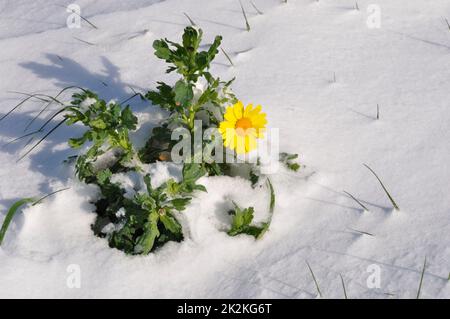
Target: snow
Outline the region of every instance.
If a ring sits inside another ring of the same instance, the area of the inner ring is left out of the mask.
[[[276,191],[276,209],[270,230],[260,242],[244,236],[229,237],[224,231],[229,223],[227,212],[230,198],[242,206],[254,206],[256,220],[264,220],[268,207],[268,193],[263,189],[254,190],[243,179],[226,177],[201,178],[209,193],[199,195],[180,217],[184,227],[185,241],[166,245],[154,254],[130,257],[108,247],[106,240],[95,237],[90,228],[95,216],[91,202],[97,195],[98,189],[76,182],[71,166],[62,163],[73,151],[65,144],[68,138],[80,135],[81,127],[63,127],[29,156],[18,162],[24,142],[0,148],[0,222],[10,205],[18,199],[71,187],[16,216],[0,249],[0,297],[88,298],[93,297],[152,298],[156,297],[315,298],[317,293],[305,261],[310,263],[325,298],[343,298],[340,273],[350,298],[415,298],[425,257],[427,261],[421,298],[450,298],[450,204],[449,187],[450,175],[449,124],[450,32],[442,17],[450,18],[450,2],[438,0],[425,4],[420,0],[399,1],[376,0],[381,12],[381,28],[370,29],[367,25],[369,0],[358,0],[359,12],[351,0],[292,0],[285,4],[277,0],[253,0],[264,15],[258,15],[247,1],[243,1],[252,29],[247,33],[238,2],[233,0],[100,1],[86,0],[78,2],[84,15],[99,28],[95,30],[83,21],[81,30],[65,28],[67,1],[32,1],[1,1],[0,113],[5,114],[22,97],[9,91],[56,93],[67,85],[77,85],[96,91],[107,101],[111,99],[124,100],[134,92],[154,87],[159,80],[173,81],[173,76],[164,74],[165,64],[152,55],[152,41],[159,38],[179,39],[187,22],[184,11],[205,31],[205,43],[211,43],[217,33],[224,37],[223,47],[233,60],[234,66],[221,54],[213,64],[212,71],[223,79],[237,78],[232,89],[243,102],[261,104],[268,114],[269,126],[280,129],[280,150],[300,154],[300,162],[307,167],[300,174],[281,169],[271,177]],[[23,128],[42,106],[29,103],[0,123],[0,144],[23,134]],[[142,124],[133,138],[143,140],[165,113],[134,99],[132,105]],[[400,206],[401,212],[395,211],[374,176],[364,166],[364,162],[375,170]],[[72,265],[80,265],[81,288],[71,288],[66,284]],[[380,288],[370,288],[367,282],[376,266],[380,271]],[[177,173],[160,164],[151,171],[162,179]],[[349,192],[371,209],[367,212],[344,194],[343,189]],[[380,106],[380,120],[376,119],[376,105]],[[38,127],[44,120],[38,120],[32,127]],[[353,230],[368,232],[374,236],[359,233]]]

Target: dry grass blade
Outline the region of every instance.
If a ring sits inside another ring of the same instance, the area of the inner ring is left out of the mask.
[[[78,89],[86,93],[86,90],[80,87],[76,86],[69,86],[62,89],[62,90],[58,92],[58,94],[54,97],[47,95],[45,95],[53,101],[54,101],[63,106],[66,106],[61,102],[57,99],[57,98],[66,91],[72,89]],[[47,110],[47,109],[51,104],[51,102],[49,102],[31,121],[27,124],[24,130],[25,131],[29,130],[28,129],[40,115]],[[63,111],[65,109],[64,107]]]
[[[385,192],[390,200],[392,204],[396,210],[400,210],[399,206],[397,204],[384,185],[381,180],[378,176],[368,165],[364,164],[363,165],[367,168],[368,168],[377,179]]]
[[[39,94],[35,93],[37,94],[32,94],[24,92],[14,91],[8,91],[8,93],[11,93],[24,95],[26,96],[35,98],[40,101],[45,102],[50,102],[50,100],[42,98],[43,97],[36,96]]]
[[[32,96],[29,96],[23,100],[18,104],[11,109],[5,114],[0,118],[0,122],[1,121],[11,114],[19,107],[29,100],[33,98]]]
[[[372,234],[364,231],[357,230],[352,228],[347,228],[350,230],[354,232],[358,232],[357,233],[370,236],[374,237],[376,236]]]
[[[420,281],[417,293],[416,299],[419,299],[420,297],[421,290],[423,282],[424,275],[426,267],[426,256],[424,261],[423,268],[424,269],[422,269]]]
[[[344,190],[343,192],[347,195],[362,207],[364,210],[369,211],[371,211],[357,199],[351,194],[348,192]]]
[[[240,5],[242,12],[243,15],[246,23],[246,30],[249,31],[250,31],[251,27],[250,29],[250,25],[248,21],[247,16],[241,1],[239,0]]]
[[[226,57],[232,66],[234,66],[234,64],[229,56],[225,51],[223,48],[220,48],[222,52]]]
[[[129,101],[137,96],[140,96],[142,99],[142,94],[138,93],[134,93],[133,95],[123,101],[118,104],[121,105]]]
[[[250,3],[255,10],[259,15],[263,15],[263,12],[259,10],[253,2],[254,1],[250,1]]]
[[[91,22],[86,18],[81,15],[74,10],[70,10],[70,12],[71,12],[78,16],[84,21],[86,22],[95,29],[99,29],[96,25]],[[55,5],[63,8],[68,9],[68,7],[60,5]]]
[[[341,283],[342,285],[345,298],[345,299],[349,299],[348,298],[345,285],[343,278],[341,274],[339,274],[341,281]]]
[[[81,42],[91,46],[95,46],[95,44],[91,42],[81,39],[77,37],[73,36],[73,38]]]
[[[46,134],[32,147],[23,155],[16,161],[18,162],[20,161],[30,153],[39,145],[51,134],[64,123],[67,121],[67,118],[66,118],[61,121]]]
[[[321,294],[320,288],[317,281],[313,271],[309,264],[307,260],[305,260],[306,263],[311,274],[316,287],[318,293],[321,298],[322,296],[322,292]]]
[[[6,143],[1,146],[1,147],[5,147],[22,139],[39,133],[43,131],[36,130],[38,131],[34,131],[21,136],[13,139]]]
[[[196,26],[196,24],[187,13],[183,12],[183,13],[187,19],[188,19],[191,25],[192,26]]]

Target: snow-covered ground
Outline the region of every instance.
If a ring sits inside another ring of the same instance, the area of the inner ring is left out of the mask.
[[[450,2],[446,0],[358,0],[358,11],[353,0],[265,0],[253,1],[264,14],[259,16],[247,0],[242,0],[252,29],[247,33],[238,0],[165,0],[79,1],[82,12],[98,29],[84,22],[81,29],[68,29],[65,24],[68,14],[65,8],[72,0],[1,0],[0,5],[0,115],[5,113],[23,97],[9,91],[56,93],[67,85],[78,85],[97,91],[106,99],[129,97],[133,89],[143,91],[154,87],[157,80],[172,78],[164,74],[165,65],[153,55],[152,42],[159,38],[179,39],[187,22],[184,11],[204,30],[207,44],[218,34],[224,35],[223,46],[234,62],[233,68],[222,54],[213,64],[213,71],[223,79],[237,77],[232,89],[245,102],[263,104],[271,127],[280,128],[281,150],[300,154],[300,160],[307,168],[298,174],[283,170],[272,177],[277,197],[276,210],[269,233],[259,242],[247,237],[228,237],[222,228],[226,197],[261,211],[266,209],[267,195],[253,191],[247,182],[226,177],[202,178],[209,194],[201,194],[184,214],[188,231],[185,242],[168,244],[154,254],[130,257],[108,247],[106,240],[95,237],[90,228],[95,215],[89,202],[96,194],[95,188],[79,184],[74,178],[72,169],[61,162],[73,153],[65,141],[81,132],[81,128],[64,127],[28,157],[16,164],[25,143],[12,144],[0,150],[0,222],[11,204],[20,198],[42,194],[65,187],[71,188],[16,216],[0,249],[0,297],[181,297],[316,298],[316,289],[305,260],[311,265],[324,297],[343,298],[341,273],[349,298],[416,298],[425,256],[427,260],[421,298],[450,298],[450,111],[450,29],[443,18],[450,19]],[[39,105],[27,104],[0,124],[0,144],[22,134],[24,125],[39,111]],[[163,114],[136,100],[133,105],[141,120],[156,123]],[[395,211],[374,176],[362,164],[367,163],[378,173],[401,208],[400,212]],[[67,279],[78,265],[81,272],[81,288],[68,288]],[[372,4],[380,9],[380,28],[373,28],[373,12],[366,9]],[[371,210],[364,211],[342,191],[349,191]],[[147,123],[137,133],[142,137],[149,133]],[[372,287],[379,274],[380,288]],[[380,108],[380,120],[376,119],[377,103]]]

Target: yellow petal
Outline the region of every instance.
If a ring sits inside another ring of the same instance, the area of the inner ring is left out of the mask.
[[[233,107],[234,115],[236,119],[238,119],[242,118],[243,112],[244,107],[242,102],[240,101],[238,101]]]
[[[253,108],[253,106],[254,105],[251,104],[247,105],[247,106],[244,111],[244,115],[243,116],[247,118],[249,118],[249,115]]]
[[[239,154],[244,154],[246,152],[245,141],[245,137],[239,136],[237,136],[236,141],[236,152]]]
[[[224,116],[224,118],[225,120],[233,123],[233,125],[236,121],[237,120],[235,116],[233,111],[233,107],[229,106],[231,107],[228,107]]]

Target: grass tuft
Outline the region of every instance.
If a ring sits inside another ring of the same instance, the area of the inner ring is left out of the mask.
[[[421,289],[423,284],[423,280],[426,267],[426,258],[425,256],[423,267],[421,274],[420,282],[419,285],[417,293],[416,299],[419,299],[420,297]]]
[[[320,288],[317,281],[313,271],[307,260],[305,260],[306,263],[311,274],[316,287],[318,293],[321,298],[322,298],[322,294],[320,290]]]
[[[378,176],[368,165],[364,164],[363,165],[367,168],[368,168],[377,179],[381,185],[383,189],[387,195],[395,209],[395,210],[399,211],[400,209],[399,207],[384,185],[381,180]]]

